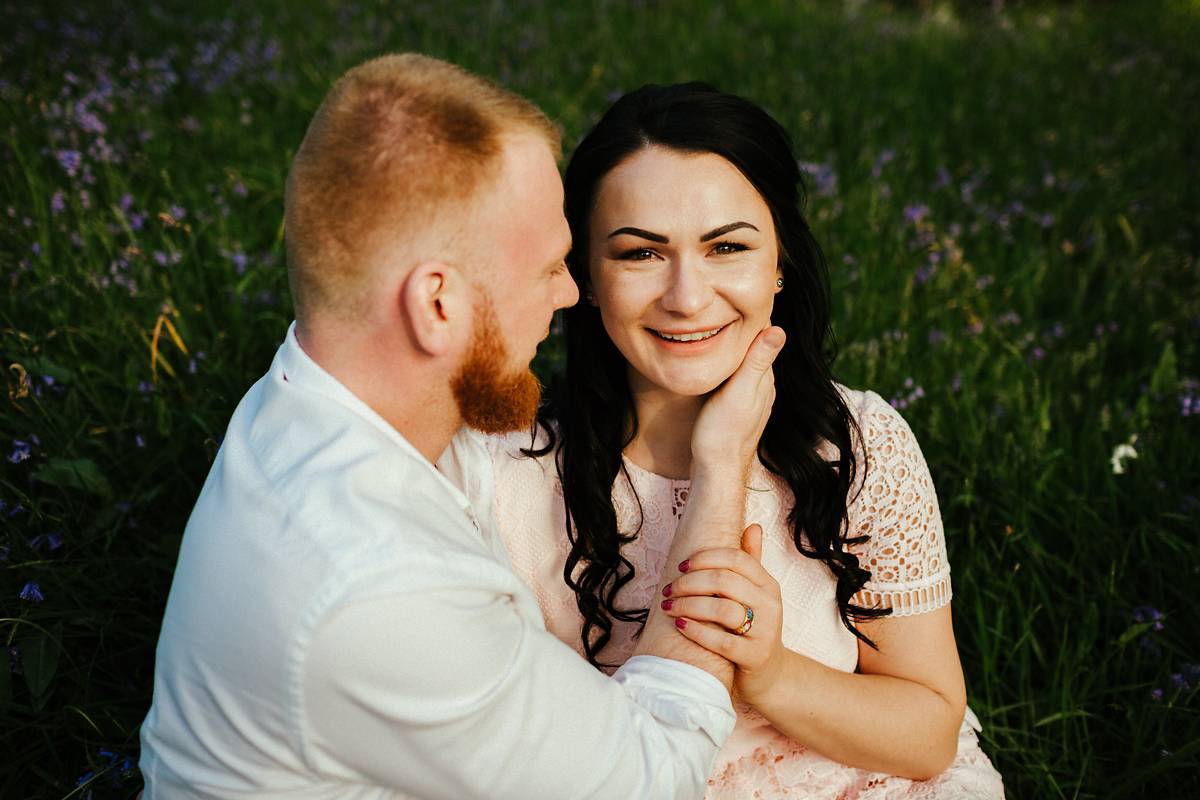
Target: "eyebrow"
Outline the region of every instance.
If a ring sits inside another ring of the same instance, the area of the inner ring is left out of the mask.
[[[626,226],[616,229],[608,235],[609,239],[623,234],[632,235],[652,241],[664,244],[670,243],[669,237],[638,228]],[[701,236],[699,241],[707,242],[738,229],[747,228],[758,231],[757,227],[745,221],[738,221],[717,228]]]

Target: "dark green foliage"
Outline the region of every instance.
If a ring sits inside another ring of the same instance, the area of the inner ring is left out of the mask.
[[[207,4],[45,5],[0,0],[7,31],[0,44],[0,353],[6,385],[0,424],[0,797],[133,797],[138,726],[150,702],[154,644],[183,526],[238,398],[268,366],[290,318],[282,249],[282,190],[289,159],[325,89],[342,70],[376,53],[416,48],[488,74],[534,99],[563,124],[567,151],[616,94],[645,83],[703,79],[761,102],[790,129],[812,176],[810,218],[833,268],[840,379],[894,399],[916,432],[938,485],[954,573],[956,627],[971,699],[984,725],[983,741],[1014,797],[1200,797],[1198,579],[1200,244],[1200,8],[1193,2],[1006,5],[1001,13],[963,3],[624,2],[286,3]],[[544,375],[560,368],[559,342],[547,342],[537,364]],[[1113,459],[1123,443],[1138,455]]]

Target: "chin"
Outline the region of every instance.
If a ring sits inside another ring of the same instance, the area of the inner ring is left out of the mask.
[[[715,375],[690,375],[685,377],[671,378],[665,378],[660,381],[655,381],[660,387],[674,394],[684,397],[694,397],[708,395],[719,387],[732,373],[722,373]]]

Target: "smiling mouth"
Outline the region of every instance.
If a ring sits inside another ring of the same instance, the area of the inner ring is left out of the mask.
[[[715,336],[725,329],[726,325],[715,328],[701,331],[682,333],[668,333],[652,329],[647,329],[656,336],[666,341],[679,342],[693,342],[706,340]]]

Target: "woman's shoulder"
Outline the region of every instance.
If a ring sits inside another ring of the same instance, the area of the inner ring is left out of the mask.
[[[834,383],[858,429],[854,438],[862,437],[860,446],[865,446],[869,451],[879,440],[897,437],[907,440],[913,438],[911,430],[899,411],[879,394],[869,389],[856,389]]]

